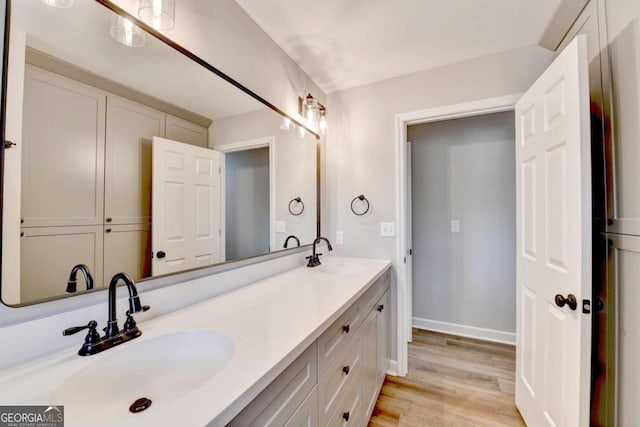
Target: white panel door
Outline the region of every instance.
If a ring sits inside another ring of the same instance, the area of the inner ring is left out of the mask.
[[[548,426],[567,427],[589,426],[591,328],[590,302],[591,298],[591,205],[589,101],[586,39],[579,35],[557,58],[516,105],[517,222],[517,307],[516,392],[516,403],[528,426]],[[575,304],[560,301],[570,295],[575,297]]]
[[[152,275],[155,276],[207,265],[220,262],[221,189],[220,165],[222,154],[215,151],[154,136],[153,141],[152,206],[152,250],[154,254],[152,265]]]

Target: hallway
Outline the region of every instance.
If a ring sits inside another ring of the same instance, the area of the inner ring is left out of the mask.
[[[511,346],[427,331],[413,329],[413,341],[409,346],[409,374],[404,378],[387,376],[369,424],[370,427],[397,427],[492,426],[525,426],[515,406],[514,396],[515,347]]]

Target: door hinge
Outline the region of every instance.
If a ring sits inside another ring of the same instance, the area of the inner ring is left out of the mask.
[[[13,142],[8,140],[5,140],[4,143],[4,147],[5,149],[9,149],[16,146],[16,143]]]
[[[404,264],[408,263],[407,262],[407,260],[406,255],[403,259]]]
[[[591,304],[590,300],[586,299],[582,301],[582,312],[585,314],[590,314],[591,312]]]
[[[221,167],[217,168],[219,169],[219,175],[221,175]]]

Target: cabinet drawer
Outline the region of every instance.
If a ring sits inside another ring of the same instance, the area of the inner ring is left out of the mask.
[[[349,387],[355,379],[359,379],[362,362],[362,336],[359,332],[348,343],[348,344],[340,354],[328,368],[325,375],[319,380],[319,408],[321,425],[325,425],[328,420],[330,415],[336,410],[338,404],[343,398]]]
[[[305,400],[287,422],[284,427],[318,427],[318,398],[317,385]]]
[[[271,426],[283,426],[305,399],[317,382],[317,347],[315,342],[263,391],[239,414],[227,425],[241,427],[258,426],[262,427]]]
[[[336,359],[347,344],[352,336],[356,335],[357,330],[364,318],[362,307],[357,301],[318,338],[318,365],[319,377],[322,377],[327,369]]]
[[[356,377],[352,382],[344,397],[340,402],[336,409],[328,420],[327,427],[361,427],[365,425],[363,411],[363,407],[362,382],[360,377]]]
[[[365,316],[372,310],[378,306],[377,302],[381,296],[388,289],[389,285],[390,272],[388,269],[363,295],[358,302],[363,308]]]

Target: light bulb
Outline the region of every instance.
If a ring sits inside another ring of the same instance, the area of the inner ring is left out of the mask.
[[[292,129],[295,128],[295,125],[289,117],[285,117],[284,116],[282,126],[281,124],[280,129],[284,130],[288,130],[287,131]]]
[[[128,47],[139,47],[144,45],[145,41],[145,36],[143,31],[130,20],[114,14],[112,20],[112,24],[110,33],[113,38],[120,43]]]
[[[154,28],[154,29],[163,31],[170,30],[174,27],[175,21],[175,0],[140,0],[138,11],[138,15],[141,20]]]
[[[322,135],[326,135],[328,131],[328,124],[324,115],[321,115],[320,120],[318,126],[319,131]]]
[[[61,8],[67,8],[72,6],[73,4],[73,0],[40,0],[44,3],[50,6]]]

